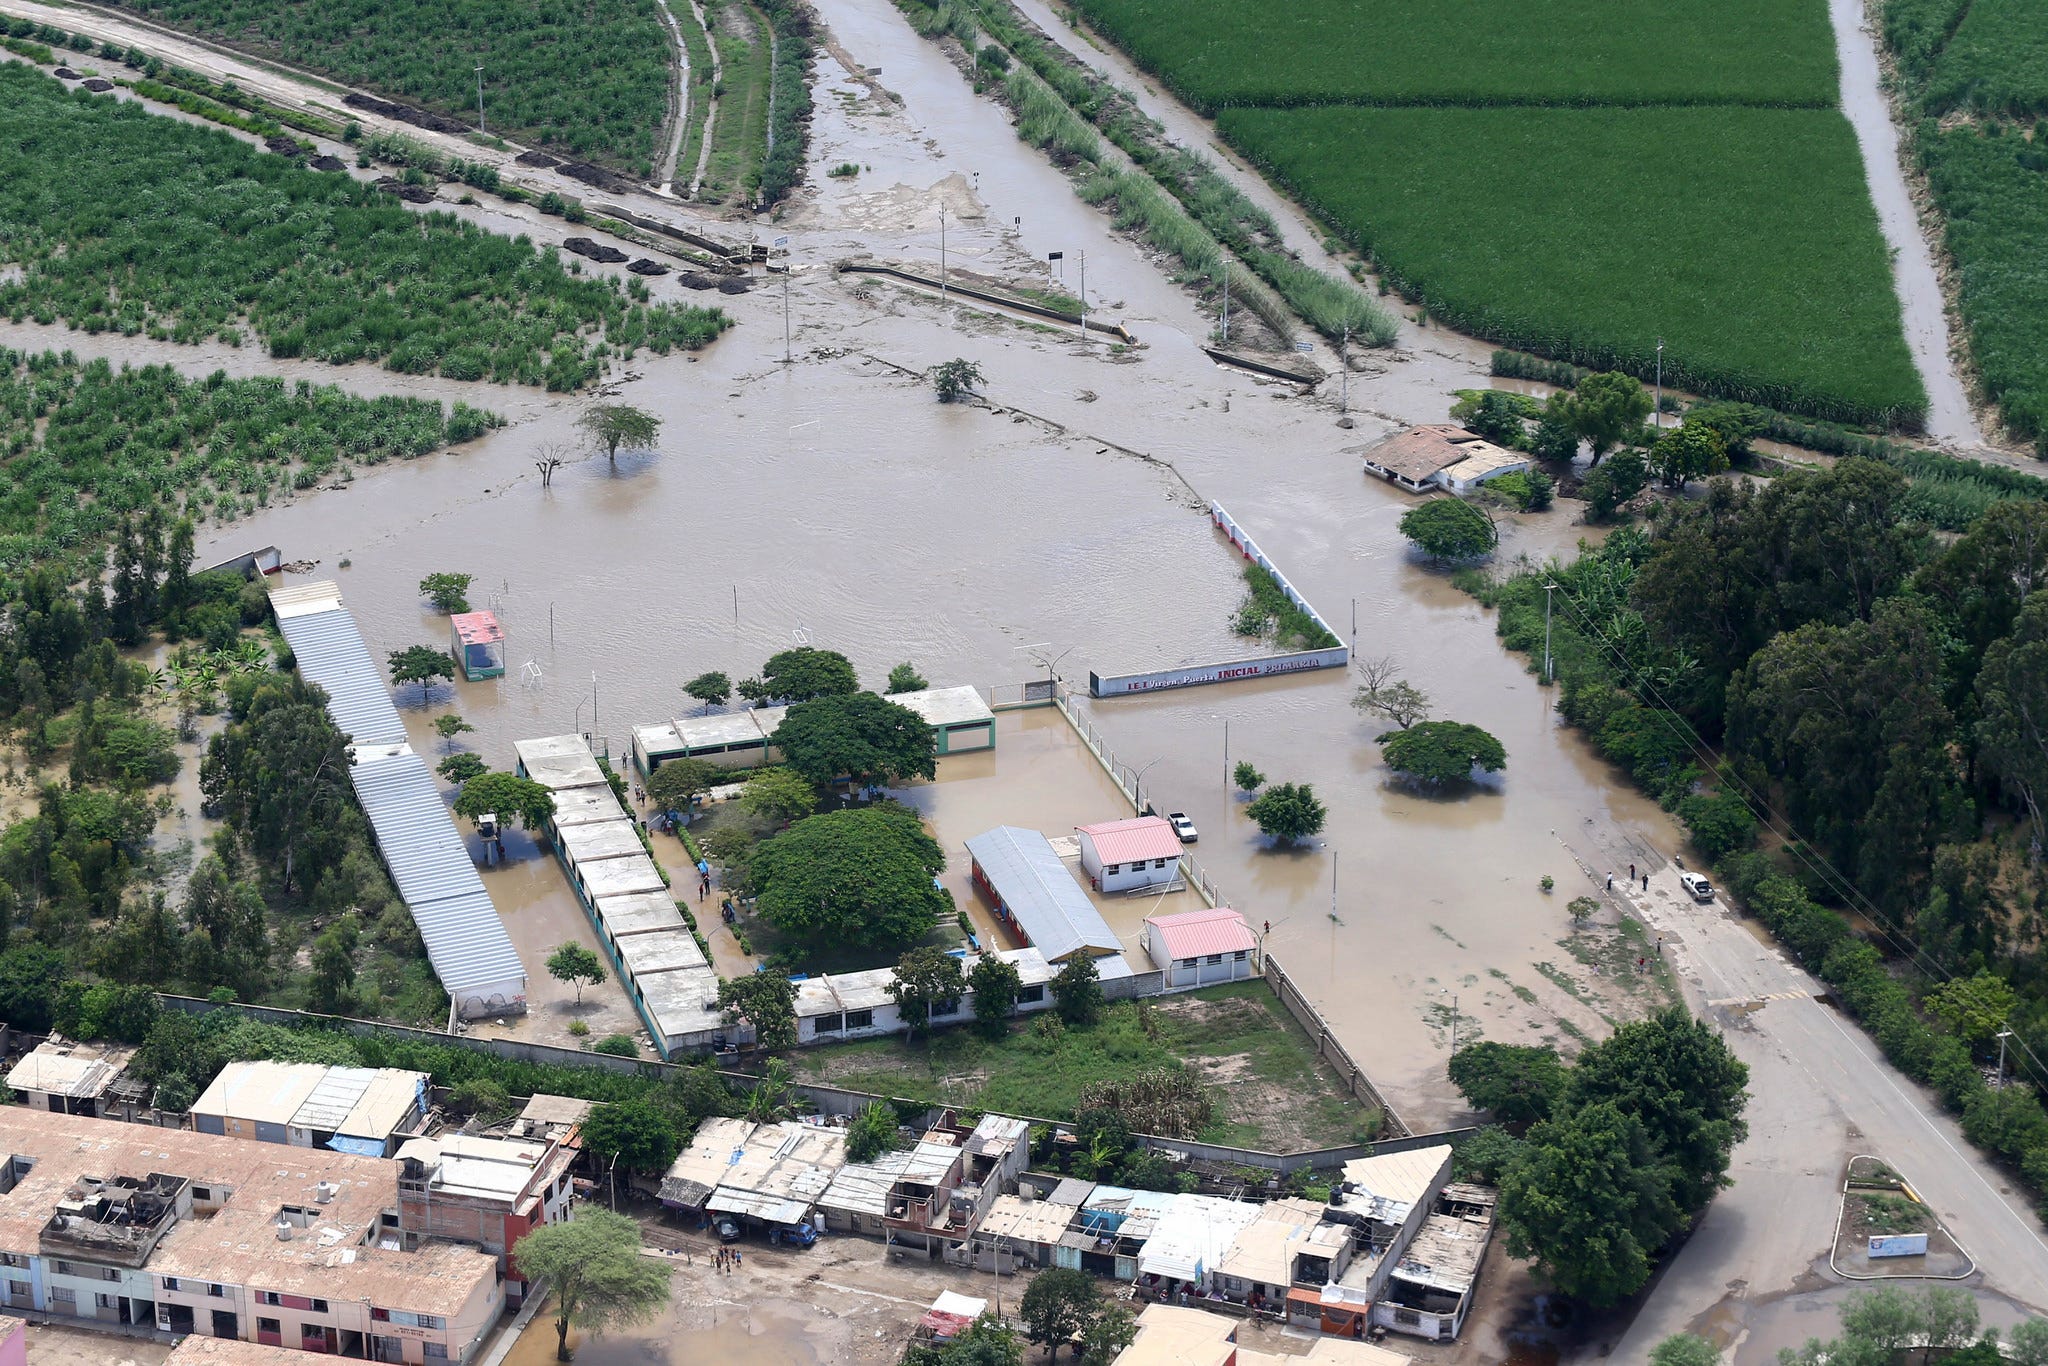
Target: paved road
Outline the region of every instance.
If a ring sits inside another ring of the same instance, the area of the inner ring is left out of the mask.
[[[1826,1268],[1842,1165],[1854,1153],[1877,1153],[1904,1173],[1983,1269],[1967,1286],[1995,1291],[2038,1310],[2048,1310],[2048,1238],[2026,1204],[1969,1146],[1932,1096],[1895,1072],[1861,1031],[1816,997],[1825,989],[1748,921],[1719,904],[1697,906],[1679,890],[1675,868],[1667,865],[1652,875],[1652,892],[1631,897],[1634,912],[1664,938],[1694,1009],[1719,1023],[1751,1071],[1750,1137],[1733,1155],[1734,1187],[1720,1196],[1623,1338],[1593,1346],[1583,1357],[1641,1361],[1660,1338],[1691,1326],[1743,1341],[1754,1308],[1787,1295],[1811,1294],[1836,1281]],[[1585,860],[1602,868],[1641,859],[1646,851],[1617,848],[1580,851]]]

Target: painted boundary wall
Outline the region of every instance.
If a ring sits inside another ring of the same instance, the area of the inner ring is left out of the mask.
[[[1254,657],[1141,673],[1105,676],[1090,672],[1089,694],[1098,698],[1348,666],[1350,647],[1341,644],[1335,647]],[[1334,638],[1343,639],[1218,502],[1209,504],[1211,521],[1245,557],[1271,574],[1288,599]]]
[[[1334,1068],[1356,1098],[1379,1108],[1384,1117],[1387,1131],[1397,1136],[1407,1136],[1412,1132],[1379,1092],[1365,1072],[1337,1039],[1332,1029],[1283,968],[1270,954],[1265,954],[1263,963],[1266,981],[1282,1004],[1311,1037],[1315,1044],[1317,1056]]]

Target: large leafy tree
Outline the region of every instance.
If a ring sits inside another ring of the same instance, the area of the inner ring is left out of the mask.
[[[568,1330],[573,1325],[594,1333],[646,1322],[666,1307],[670,1296],[670,1269],[640,1255],[640,1231],[633,1219],[585,1205],[566,1221],[541,1225],[517,1240],[510,1252],[525,1279],[548,1285],[558,1334],[557,1361],[569,1362]]]
[[[695,677],[684,684],[684,692],[704,705],[707,711],[710,707],[724,704],[732,694],[732,686],[729,678],[723,671],[709,671]]]
[[[1529,1133],[1523,1155],[1501,1178],[1499,1211],[1509,1254],[1536,1260],[1542,1273],[1563,1293],[1599,1308],[1615,1305],[1642,1287],[1650,1275],[1652,1255],[1683,1225],[1684,1216],[1671,1195],[1672,1174],[1640,1121],[1611,1103],[1599,1103],[1537,1125]]]
[[[950,1013],[967,991],[967,981],[959,960],[937,946],[921,946],[910,950],[902,956],[885,990],[895,1002],[909,1033],[925,1028],[935,1014]]]
[[[528,830],[540,828],[554,812],[553,794],[540,783],[508,773],[493,771],[472,778],[464,783],[454,802],[454,812],[473,821],[485,814],[495,813],[501,821],[515,820]]]
[[[764,665],[759,680],[766,696],[790,702],[800,702],[831,695],[849,694],[858,691],[857,677],[851,662],[842,654],[809,646],[799,646],[773,655]]]
[[[1700,1210],[1727,1181],[1726,1172],[1733,1147],[1746,1136],[1747,1066],[1735,1057],[1718,1032],[1674,1006],[1646,1019],[1621,1025],[1608,1039],[1584,1052],[1571,1072],[1565,1105],[1570,1108],[1609,1105],[1640,1120],[1657,1155],[1670,1169],[1672,1197],[1684,1212]]]
[[[1085,1333],[1102,1310],[1102,1302],[1093,1277],[1081,1270],[1058,1267],[1041,1272],[1032,1280],[1023,1297],[1019,1311],[1029,1342],[1047,1347],[1049,1361],[1056,1357],[1059,1347]]]
[[[1475,768],[1494,773],[1504,768],[1506,756],[1500,741],[1484,729],[1470,724],[1448,721],[1424,721],[1404,729],[1388,732],[1378,737],[1388,768],[1408,778],[1433,786],[1470,780]]]
[[[867,691],[822,696],[791,706],[769,741],[780,751],[786,766],[819,787],[844,777],[865,788],[903,783],[916,778],[932,779],[936,772],[936,740],[928,723],[914,711]]]
[[[344,813],[353,811],[346,740],[328,716],[323,693],[288,676],[274,676],[237,693],[236,721],[211,740],[199,774],[202,792],[261,854],[274,857],[280,865],[285,891],[293,890],[300,854],[325,850],[341,855],[332,832]]]
[[[1979,757],[1986,771],[2016,803],[2022,805],[2038,829],[2042,822],[2042,800],[2048,796],[2048,596],[2033,598],[2019,614],[2010,635],[1989,645],[1975,683],[1979,714],[1975,729]]]
[[[1078,1026],[1090,1025],[1101,1015],[1105,1000],[1093,958],[1085,953],[1079,953],[1063,964],[1051,983],[1051,994],[1060,1017],[1068,1024]]]
[[[747,778],[740,796],[740,808],[749,815],[781,823],[797,820],[814,813],[818,804],[817,790],[812,784],[789,768],[776,766],[757,770]]]
[[[984,953],[967,977],[974,999],[973,1008],[977,1022],[985,1032],[999,1036],[1018,1002],[1022,989],[1021,973],[1015,964],[990,953]]]
[[[1259,827],[1262,833],[1284,845],[1297,843],[1321,832],[1327,816],[1327,807],[1314,795],[1310,784],[1281,783],[1269,787],[1245,808],[1247,814]]]
[[[615,1158],[624,1168],[647,1175],[665,1172],[681,1149],[681,1139],[671,1119],[664,1111],[643,1098],[601,1105],[591,1110],[580,1129],[583,1149],[603,1162]]]
[[[688,807],[695,797],[730,777],[727,771],[704,760],[685,757],[667,761],[658,766],[646,781],[646,795],[664,809],[680,811]]]
[[[1471,559],[1488,553],[1498,545],[1498,532],[1485,511],[1455,496],[1430,499],[1406,512],[1398,523],[1402,534],[1432,558],[1440,560]]]
[[[925,830],[916,814],[893,803],[810,816],[759,845],[751,863],[761,913],[784,931],[818,941],[835,941],[873,947],[909,943],[930,932],[952,909],[951,896],[933,882],[946,863],[944,853]]]
[[[1927,607],[1898,597],[1880,602],[1870,618],[1836,626],[1813,623],[1781,635],[1757,652],[1731,689],[1728,704],[1728,749],[1753,761],[1781,784],[1791,821],[1881,904],[1898,910],[1921,904],[1934,848],[1966,828],[1968,809],[1950,753],[1956,724],[1940,693],[1940,633]]]
[[[1650,463],[1659,478],[1670,488],[1680,489],[1690,480],[1725,472],[1729,466],[1726,444],[1720,432],[1712,426],[1688,422],[1663,434],[1650,449]]]
[[[1585,377],[1576,386],[1564,410],[1573,430],[1589,446],[1594,466],[1614,446],[1638,435],[1653,406],[1651,394],[1633,377],[1621,372],[1604,372]]]
[[[1680,1333],[1664,1339],[1650,1352],[1650,1366],[1720,1366],[1721,1355],[1718,1349],[1705,1339],[1690,1334]]]
[[[1483,1041],[1462,1047],[1449,1062],[1449,1079],[1474,1107],[1488,1112],[1501,1124],[1526,1125],[1548,1118],[1566,1083],[1566,1071],[1553,1048],[1540,1046],[1520,1046]]]
[[[582,989],[587,985],[601,985],[606,979],[604,962],[596,952],[572,941],[567,941],[558,946],[546,960],[546,967],[550,975],[560,981],[573,985],[579,1004]]]
[[[794,1007],[796,987],[786,972],[769,970],[720,979],[718,1001],[725,1022],[732,1025],[745,1024],[753,1028],[756,1046],[770,1050],[796,1047],[798,1040],[798,1025]]]
[[[426,704],[433,681],[439,679],[453,680],[454,664],[447,651],[426,645],[415,645],[389,652],[388,667],[394,687],[416,682],[421,688],[421,704]]]
[[[586,409],[577,419],[577,424],[593,447],[604,450],[613,465],[620,448],[650,450],[658,438],[662,423],[657,416],[627,404],[598,404]]]

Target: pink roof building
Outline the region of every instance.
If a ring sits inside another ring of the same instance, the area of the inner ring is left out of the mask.
[[[503,645],[505,638],[503,630],[494,614],[488,610],[453,614],[450,618],[455,656],[467,679],[474,681],[501,676],[506,672]]]
[[[1166,986],[1178,988],[1243,979],[1254,975],[1259,940],[1241,914],[1232,909],[1220,907],[1145,918],[1143,925],[1144,945],[1155,966],[1166,974]]]
[[[1159,816],[1143,816],[1076,827],[1083,870],[1098,891],[1115,892],[1174,883],[1180,873],[1181,840],[1169,821]]]

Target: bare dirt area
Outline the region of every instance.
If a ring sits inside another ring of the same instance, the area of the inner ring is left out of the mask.
[[[31,1323],[27,1330],[27,1358],[37,1366],[160,1366],[173,1350],[169,1344],[98,1333],[66,1325]]]

